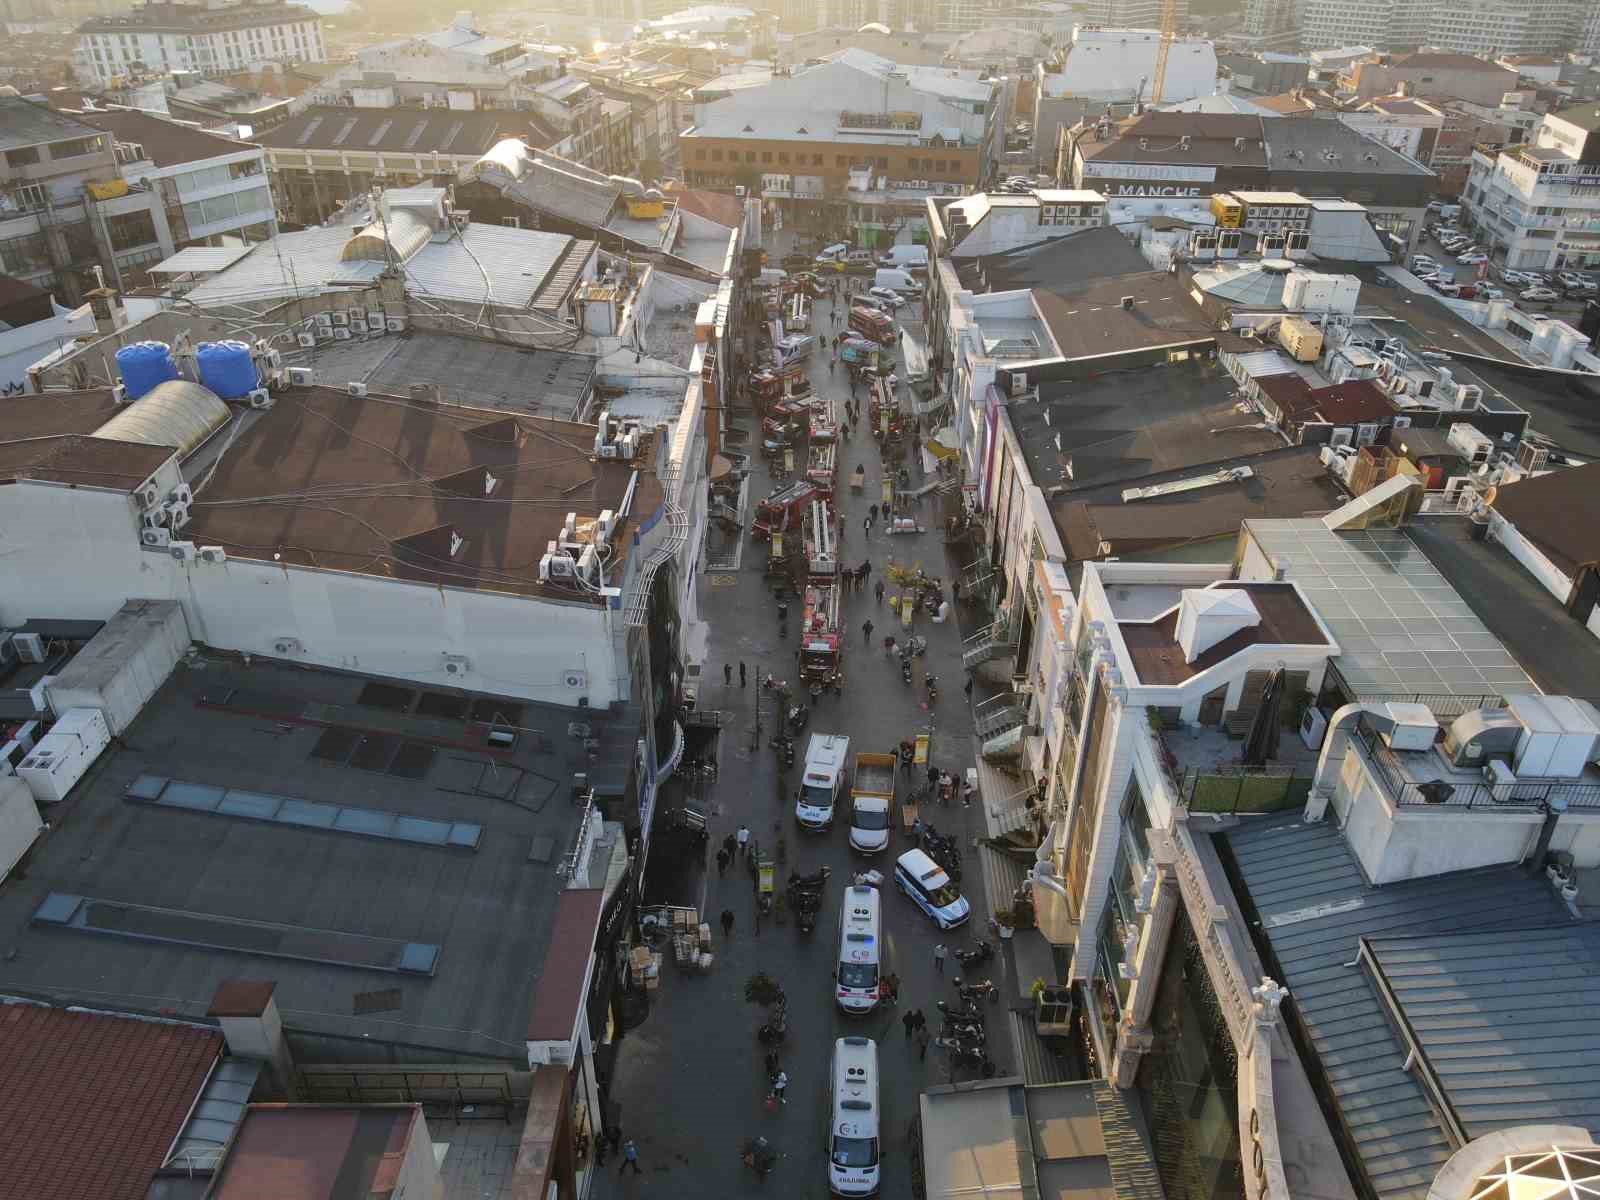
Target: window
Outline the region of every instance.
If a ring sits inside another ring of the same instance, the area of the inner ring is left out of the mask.
[[[770,164],[772,161],[772,152],[763,151],[761,154],[761,162],[764,164]]]
[[[25,275],[50,269],[51,265],[46,239],[42,233],[0,241],[0,272],[15,275]]]
[[[521,228],[520,222],[520,218],[515,216],[501,217],[501,225],[505,227],[519,229]]]
[[[5,152],[5,158],[7,165],[13,168],[36,164],[40,161],[40,155],[37,147],[25,147]]]
[[[39,210],[48,207],[49,196],[47,188],[41,184],[27,184],[16,187],[10,194],[10,199],[19,211],[28,212]]]
[[[848,161],[846,157],[838,154],[835,159],[835,164],[836,168],[843,169],[847,167]]]
[[[885,170],[888,168],[888,160],[886,156],[879,156],[875,159],[875,163],[878,169]]]
[[[152,216],[147,210],[110,216],[106,220],[107,230],[113,250],[124,250],[147,245],[158,241]]]
[[[823,166],[823,156],[820,154],[813,154],[811,162],[813,166]]]
[[[754,164],[756,160],[756,152],[747,150],[745,160],[747,164]]]
[[[79,156],[94,153],[102,148],[102,139],[98,137],[88,137],[62,142],[52,143],[50,149],[52,159],[60,159]]]
[[[789,157],[787,152],[778,152],[777,157],[778,163],[787,165],[789,161]]]
[[[723,157],[723,153],[721,149],[713,148],[710,153],[710,160],[714,162],[721,162]],[[696,158],[704,158],[704,151],[697,150]]]

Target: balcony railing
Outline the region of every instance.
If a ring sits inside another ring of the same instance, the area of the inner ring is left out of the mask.
[[[1409,780],[1394,753],[1378,739],[1377,733],[1363,722],[1357,726],[1352,740],[1359,747],[1395,806],[1449,810],[1476,809],[1500,811],[1544,810],[1556,799],[1572,809],[1600,809],[1600,785],[1576,784],[1564,779],[1539,779],[1519,780],[1514,784],[1461,783],[1452,781],[1438,787],[1421,785]]]

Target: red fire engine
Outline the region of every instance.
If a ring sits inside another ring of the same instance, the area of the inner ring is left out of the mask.
[[[809,505],[816,499],[816,488],[807,480],[796,480],[772,493],[758,504],[750,535],[756,540],[768,540],[774,531],[782,531],[797,528],[802,521]]]
[[[898,399],[885,377],[875,375],[869,379],[870,403],[869,411],[873,436],[888,444],[898,443],[904,432],[904,419]]]
[[[819,582],[837,582],[839,570],[837,550],[837,531],[834,524],[834,512],[826,499],[814,498],[806,507],[804,517],[804,534],[808,579]]]
[[[839,674],[845,642],[841,625],[839,585],[836,577],[832,582],[812,582],[806,586],[803,620],[800,636],[800,675],[802,682],[826,685],[836,682]]]
[[[813,440],[809,448],[806,477],[816,488],[820,498],[831,501],[837,484],[838,470],[838,447],[835,443]]]

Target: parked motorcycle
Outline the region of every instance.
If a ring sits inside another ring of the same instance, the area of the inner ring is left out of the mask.
[[[993,958],[994,952],[992,944],[986,940],[980,940],[972,950],[958,950],[955,955],[962,965],[969,967],[986,962]]]
[[[929,704],[931,705],[937,702],[939,692],[937,680],[937,676],[931,674],[926,676],[925,681],[927,686],[928,700]]]
[[[901,672],[903,683],[909,686],[912,681],[912,669],[910,656],[902,653],[901,658]]]
[[[796,733],[808,723],[810,715],[810,707],[802,704],[789,705],[786,715],[786,724],[790,733]]]
[[[935,1007],[946,1020],[953,1019],[967,1021],[983,1021],[986,1015],[983,1010],[966,999],[960,1005],[953,1007],[943,1001],[935,1001]]]
[[[953,981],[958,994],[964,1002],[974,1003],[981,998],[985,998],[992,1004],[998,1003],[1000,988],[990,979],[968,983],[958,976]]]
[[[780,1002],[772,1007],[767,1021],[760,1026],[757,1031],[758,1040],[765,1046],[774,1046],[783,1042],[787,1035],[786,1003]]]
[[[952,1064],[977,1069],[984,1078],[991,1078],[996,1074],[997,1066],[988,1056],[984,1048],[966,1044],[955,1038],[941,1037],[934,1039],[934,1044],[944,1049],[949,1053]]]
[[[943,1026],[943,1035],[960,1040],[967,1044],[980,1045],[986,1043],[986,1030],[984,1026],[975,1022],[959,1022],[946,1017]]]

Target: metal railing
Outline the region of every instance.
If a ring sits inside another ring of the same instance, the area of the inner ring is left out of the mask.
[[[1353,732],[1352,742],[1358,745],[1375,774],[1384,785],[1391,802],[1397,806],[1451,810],[1478,809],[1502,811],[1545,810],[1556,799],[1572,809],[1600,809],[1600,785],[1575,783],[1564,779],[1527,779],[1508,784],[1468,783],[1447,781],[1419,784],[1408,779],[1393,751],[1383,744],[1375,730],[1362,721]]]

